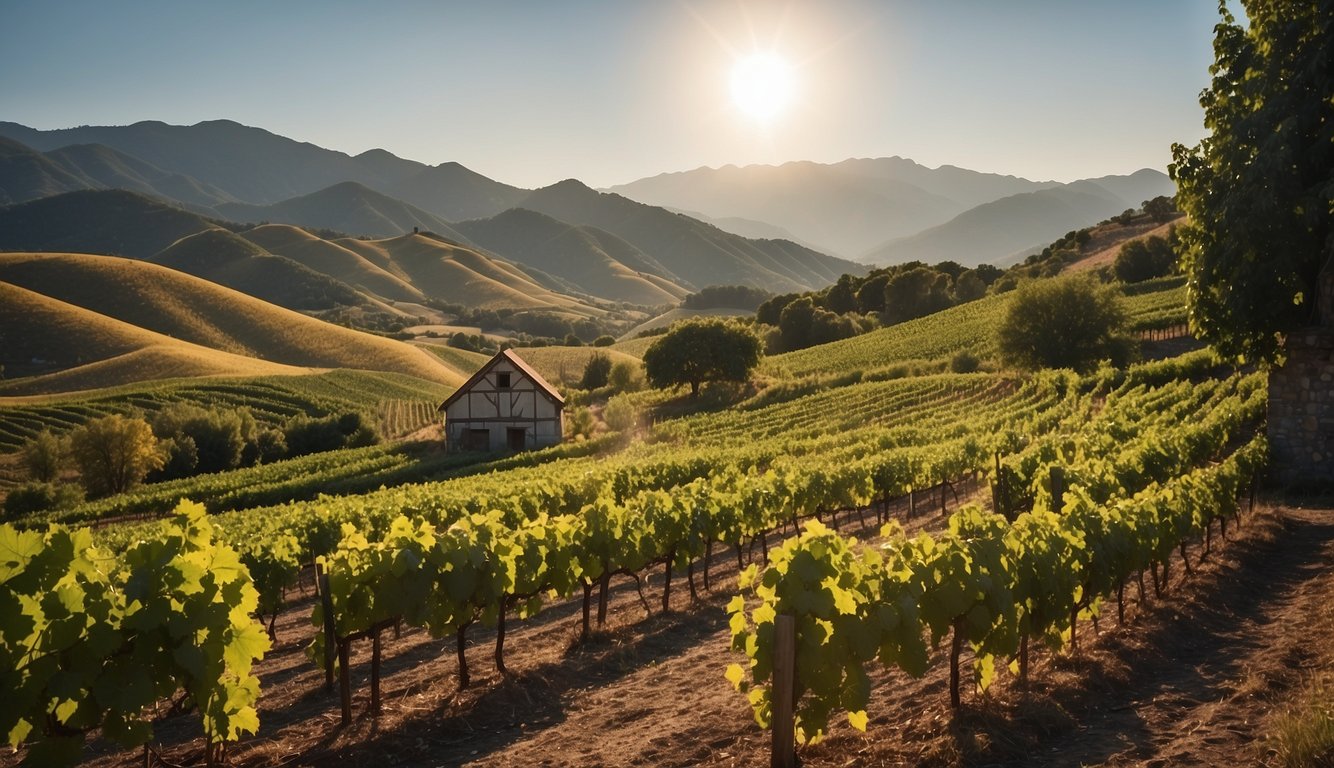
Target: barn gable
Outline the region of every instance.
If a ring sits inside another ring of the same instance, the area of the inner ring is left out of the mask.
[[[526,450],[558,444],[563,436],[563,413],[564,399],[556,389],[512,350],[506,349],[495,355],[438,407],[444,415],[446,441],[451,450]]]

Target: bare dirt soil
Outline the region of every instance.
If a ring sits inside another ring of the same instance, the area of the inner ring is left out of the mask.
[[[1117,627],[1115,605],[1105,610],[1096,634],[1092,622],[1081,623],[1079,655],[1040,653],[1027,693],[1005,674],[987,696],[969,695],[957,716],[949,711],[946,666],[937,662],[921,680],[876,668],[868,734],[839,723],[824,742],[800,751],[806,766],[1062,766],[1273,765],[1274,753],[1266,741],[1276,715],[1313,675],[1334,668],[1334,508],[1260,507],[1222,542],[1215,531],[1211,554],[1192,547],[1190,576],[1174,558],[1172,583],[1160,599],[1129,600],[1126,625]],[[383,710],[377,718],[368,713],[370,641],[353,646],[354,722],[340,728],[338,696],[323,689],[323,674],[303,653],[310,636],[310,598],[297,599],[278,621],[278,643],[259,667],[262,679],[261,732],[231,747],[227,757],[236,765],[609,766],[748,766],[768,763],[769,734],[755,726],[745,701],[722,676],[733,661],[724,606],[735,591],[735,553],[714,550],[712,589],[693,602],[682,575],[673,578],[672,613],[661,613],[661,569],[655,570],[644,586],[651,612],[647,612],[631,580],[614,581],[608,625],[581,642],[579,600],[556,604],[526,622],[511,619],[506,641],[506,676],[493,669],[494,633],[477,627],[469,633],[470,688],[458,692],[452,638],[434,639],[417,630],[385,634]],[[203,762],[197,720],[186,714],[157,723],[162,757],[171,763]],[[88,759],[94,765],[143,765],[143,752],[117,752],[93,740]],[[939,526],[939,496],[921,502],[910,529]],[[874,517],[842,513],[843,531],[874,535]],[[896,502],[894,516],[907,519],[907,499]]]

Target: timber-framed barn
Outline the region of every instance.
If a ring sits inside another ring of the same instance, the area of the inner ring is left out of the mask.
[[[563,415],[564,399],[556,389],[512,350],[506,348],[493,357],[439,406],[438,411],[443,413],[446,444],[449,450],[499,451],[504,450],[530,450],[560,443],[563,436]]]

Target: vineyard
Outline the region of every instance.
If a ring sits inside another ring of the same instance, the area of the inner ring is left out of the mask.
[[[389,447],[355,449],[147,488],[112,510],[85,505],[65,522],[150,509],[178,494],[209,505],[183,504],[173,518],[80,531],[57,526],[42,534],[6,528],[4,648],[23,698],[3,723],[30,763],[77,762],[85,730],[127,747],[151,743],[159,699],[201,714],[210,759],[245,733],[263,732],[265,659],[250,667],[271,643],[305,648],[308,690],[337,689],[328,700],[344,727],[383,711],[388,659],[436,638],[435,655],[453,660],[443,690],[468,691],[479,674],[473,649],[486,642],[497,675],[534,654],[558,655],[572,636],[588,643],[632,617],[727,609],[717,650],[740,655],[714,673],[762,727],[791,715],[791,743],[818,744],[838,721],[864,731],[877,717],[871,681],[892,671],[912,677],[948,670],[948,703],[955,709],[1007,679],[1027,689],[1032,657],[1078,649],[1081,622],[1126,618],[1126,603],[1163,595],[1175,570],[1192,571],[1191,546],[1208,552],[1238,520],[1238,499],[1252,492],[1267,449],[1257,432],[1267,407],[1263,375],[1226,371],[1206,352],[1082,378],[1063,371],[1034,375],[946,374],[848,384],[792,398],[663,421],[628,447],[592,442],[470,466],[478,458],[444,454],[431,471],[458,477],[413,485],[404,460]],[[170,628],[171,639],[140,639],[153,604],[124,602],[132,587],[153,590],[164,607],[213,594],[209,628]],[[406,397],[386,413],[406,430],[425,413]],[[265,507],[266,494],[291,493],[293,483],[324,495]],[[138,666],[131,694],[113,695],[129,674],[116,658],[162,659]],[[125,580],[146,557],[175,571]],[[78,672],[63,673],[54,659],[90,658]]]

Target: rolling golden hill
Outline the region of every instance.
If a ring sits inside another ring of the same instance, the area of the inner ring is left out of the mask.
[[[21,395],[103,388],[132,382],[187,376],[306,374],[307,368],[280,364],[201,346],[155,332],[4,282],[0,282],[0,330],[7,380],[0,389],[4,395]]]
[[[298,310],[324,310],[344,306],[363,306],[371,303],[370,299],[347,284],[283,256],[276,256],[254,243],[222,228],[212,228],[180,239],[150,259],[154,263],[187,273],[283,307]]]
[[[262,362],[309,368],[344,368],[390,371],[457,386],[465,377],[433,355],[407,344],[333,325],[180,272],[137,260],[74,254],[0,253],[0,281],[152,334],[127,336],[123,328],[105,339],[95,335],[78,340],[34,339],[32,357],[52,357],[51,349],[78,349],[65,368],[105,360],[153,345],[157,335]],[[53,318],[35,324],[24,319],[22,307],[6,309],[13,314],[5,326],[7,336],[41,335]]]
[[[295,226],[280,224],[267,224],[245,231],[241,236],[271,253],[284,256],[314,270],[387,300],[419,302],[425,299],[423,294],[404,279],[385,270],[349,248],[319,237]]]
[[[539,309],[586,317],[602,315],[603,311],[571,297],[545,288],[516,266],[484,255],[476,251],[423,234],[410,234],[381,240],[340,239],[332,242],[361,256],[377,267],[412,285],[423,294],[443,301],[481,308]]]

